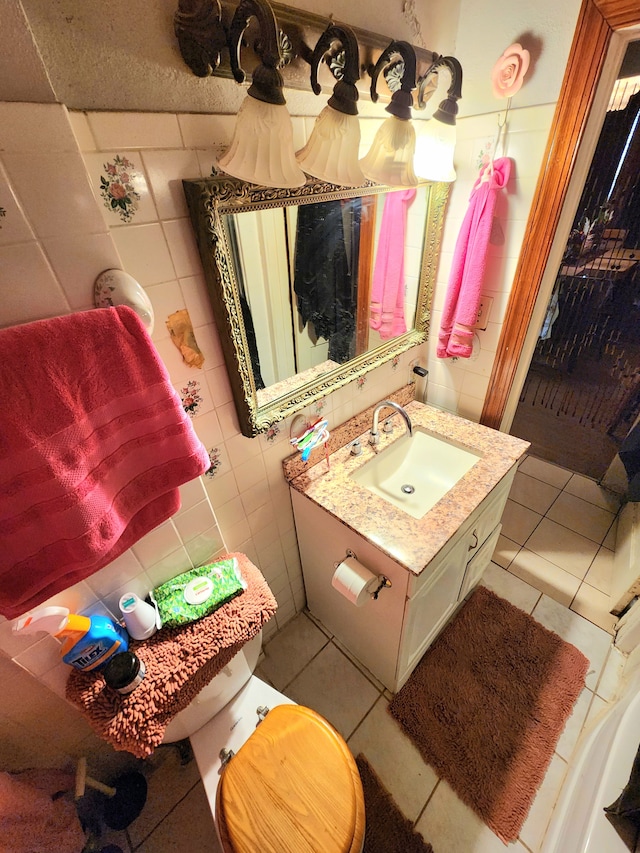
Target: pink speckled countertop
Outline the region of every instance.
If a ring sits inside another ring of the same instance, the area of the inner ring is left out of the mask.
[[[350,475],[405,433],[405,427],[399,416],[394,417],[395,431],[391,434],[380,433],[380,442],[376,449],[368,444],[369,418],[364,431],[355,433],[352,438],[360,437],[363,450],[361,456],[351,456],[350,445],[331,452],[329,470],[326,461],[320,461],[301,473],[290,471],[290,485],[313,501],[413,573],[418,575],[491,491],[528,449],[529,443],[515,437],[466,420],[413,400],[405,406],[413,425],[455,441],[483,456],[463,478],[421,519],[415,519],[355,482]],[[379,424],[388,412],[383,410]],[[362,428],[362,418],[357,424]]]

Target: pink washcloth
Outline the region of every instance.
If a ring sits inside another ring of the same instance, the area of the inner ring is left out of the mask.
[[[498,191],[506,185],[509,179],[512,161],[508,158],[500,158],[494,162],[492,171],[490,164],[484,167],[474,185],[467,210],[457,239],[441,321],[437,350],[437,357],[442,358],[453,356],[468,358],[472,354],[473,333],[472,327],[476,324],[479,310],[489,242]]]
[[[0,614],[14,618],[110,563],[140,538],[175,513],[180,505],[178,486],[202,474],[210,464],[206,450],[199,441],[141,320],[131,308],[125,306],[93,310],[0,330],[0,396],[3,401],[0,434]]]
[[[370,327],[378,332],[382,340],[393,338],[406,332],[404,309],[405,282],[404,275],[404,255],[406,226],[408,207],[415,197],[417,191],[413,189],[390,192],[386,195],[378,242],[372,286],[370,312]]]
[[[247,589],[213,613],[185,626],[173,628],[163,628],[147,640],[132,643],[131,648],[145,664],[146,674],[139,686],[130,694],[122,695],[110,690],[100,673],[71,670],[66,693],[68,699],[79,707],[94,730],[117,750],[126,750],[139,757],[147,757],[162,741],[166,727],[177,713],[187,707],[192,700],[250,639],[255,636],[276,611],[277,603],[261,573],[243,553],[231,553],[219,559],[237,558]]]
[[[74,790],[74,776],[58,770],[41,770],[33,769],[13,774],[0,772],[0,853],[81,853],[86,843],[86,838],[73,803],[58,794]]]

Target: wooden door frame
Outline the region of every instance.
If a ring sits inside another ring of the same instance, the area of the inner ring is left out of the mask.
[[[640,7],[637,0],[583,0],[558,102],[556,108],[517,266],[480,422],[497,430],[501,427],[525,342],[572,174],[612,35],[620,29],[640,24]]]

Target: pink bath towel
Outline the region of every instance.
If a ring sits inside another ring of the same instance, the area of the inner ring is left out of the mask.
[[[406,226],[408,207],[415,197],[417,191],[413,189],[391,192],[386,195],[378,242],[373,279],[370,310],[370,327],[378,332],[383,340],[393,338],[406,332],[406,326],[404,310],[405,283],[404,272],[404,253]]]
[[[490,164],[484,167],[474,185],[467,210],[456,243],[441,322],[436,356],[443,358],[454,356],[468,358],[472,354],[473,332],[472,327],[476,324],[481,298],[488,248],[498,191],[506,185],[509,179],[512,161],[508,158],[499,158],[493,164],[493,171]]]
[[[74,776],[58,770],[43,770],[31,769],[15,774],[0,772],[0,853],[81,853],[85,846],[86,838],[72,800],[59,794],[74,791]]]
[[[133,310],[125,306],[93,310],[0,330],[0,397],[3,401],[0,428],[0,614],[14,618],[110,563],[139,539],[176,512],[180,505],[178,487],[203,473],[209,466],[209,456],[197,437],[144,326]]]

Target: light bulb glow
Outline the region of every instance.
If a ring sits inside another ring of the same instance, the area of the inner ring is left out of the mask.
[[[456,179],[456,175],[453,160],[456,138],[456,130],[455,125],[449,125],[432,118],[422,124],[427,126],[417,135],[414,168],[419,177],[429,181],[446,182],[452,182]]]
[[[387,118],[378,130],[368,153],[359,163],[366,177],[373,181],[391,186],[416,186],[418,182],[413,165],[416,141],[416,133],[411,121],[401,120],[394,116]]]

